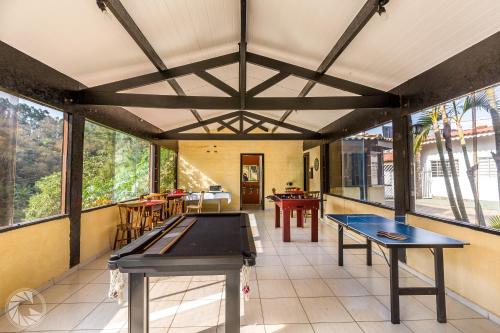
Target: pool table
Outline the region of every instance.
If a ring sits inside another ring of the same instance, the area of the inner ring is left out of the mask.
[[[254,266],[256,259],[256,251],[250,224],[248,214],[243,212],[234,213],[205,213],[176,215],[167,220],[163,225],[159,226],[111,255],[108,265],[111,270],[117,269],[121,272],[129,274],[128,284],[129,292],[128,296],[129,304],[129,333],[148,332],[148,278],[155,276],[202,275],[226,275],[226,305],[225,309],[226,317],[226,332],[239,332],[240,324],[240,272],[243,265]],[[175,242],[159,251],[152,251],[170,238],[177,238]],[[180,233],[178,227],[187,220],[192,221],[188,227]]]

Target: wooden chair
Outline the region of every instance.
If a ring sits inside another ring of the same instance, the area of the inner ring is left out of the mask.
[[[194,211],[198,213],[201,213],[204,196],[205,191],[201,191],[199,200],[197,204],[195,205],[187,205],[186,209],[186,213],[189,213],[190,211]]]
[[[170,210],[170,216],[180,214],[184,213],[183,212],[184,201],[181,197],[181,199],[177,199],[173,200],[173,202],[172,206]]]
[[[119,223],[117,226],[113,247],[114,251],[117,247],[118,244],[121,247],[123,243],[127,244],[133,240],[137,239],[140,235],[144,209],[143,205],[124,205],[118,204],[119,214]]]

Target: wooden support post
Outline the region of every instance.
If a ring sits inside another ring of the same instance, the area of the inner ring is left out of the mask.
[[[150,149],[150,171],[149,175],[150,183],[150,192],[156,193],[160,193],[160,159],[161,147],[156,144],[151,144]]]
[[[82,200],[82,186],[83,164],[83,146],[84,136],[85,118],[80,113],[73,113],[68,116],[69,135],[68,140],[67,165],[66,171],[68,175],[67,178],[69,193],[68,200],[69,198],[70,242],[70,268],[80,263],[80,240],[81,222]]]

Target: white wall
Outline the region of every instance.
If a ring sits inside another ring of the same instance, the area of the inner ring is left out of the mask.
[[[462,149],[458,140],[453,140],[453,154],[459,165],[459,178],[460,186],[464,199],[469,200],[473,200],[473,196],[467,174],[467,170]],[[480,200],[489,201],[498,201],[498,193],[497,180],[496,176],[491,177],[485,176],[479,176],[478,184]],[[422,146],[421,158],[423,167],[430,172],[431,168],[431,161],[435,160],[439,160],[439,155],[437,152],[435,143],[431,142]],[[494,136],[491,135],[478,138],[477,153],[478,158],[483,157],[491,157],[491,151],[495,151]],[[445,185],[444,177],[428,177],[431,181],[431,191],[433,196],[444,197],[448,196]],[[473,154],[472,139],[466,140],[469,159],[471,164],[473,164]],[[447,160],[447,155],[445,150],[445,157]]]

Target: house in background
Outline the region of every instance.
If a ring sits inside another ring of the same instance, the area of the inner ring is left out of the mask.
[[[497,170],[491,152],[495,152],[495,134],[492,126],[482,125],[476,127],[476,130],[463,130],[471,165],[477,165],[475,178],[480,200],[486,217],[497,215],[494,211],[498,209],[498,203]],[[448,194],[446,188],[441,164],[434,137],[430,136],[422,144],[420,155],[420,160],[415,170],[416,176],[415,190],[417,203],[420,207],[427,206],[432,210],[445,205],[448,210]],[[467,208],[470,212],[469,216],[474,217],[474,198],[468,178],[464,156],[457,131],[453,130],[451,135],[453,152],[455,160],[460,188]],[[450,167],[448,161],[446,162],[448,171]]]

